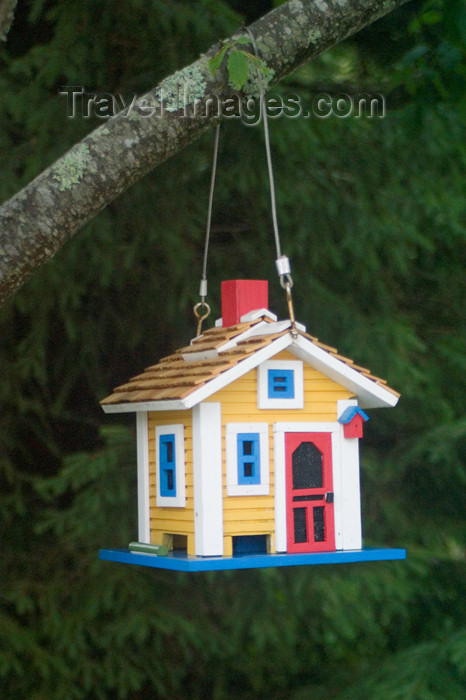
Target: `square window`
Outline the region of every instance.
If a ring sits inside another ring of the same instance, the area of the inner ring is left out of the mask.
[[[257,375],[258,409],[289,409],[304,408],[304,373],[302,361],[294,360],[278,360],[264,362],[258,366]]]
[[[268,398],[294,398],[295,394],[294,387],[294,370],[278,369],[268,369]]]

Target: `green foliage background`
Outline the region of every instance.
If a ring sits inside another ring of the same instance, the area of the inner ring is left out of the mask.
[[[362,448],[363,520],[366,544],[408,547],[407,562],[183,575],[99,562],[98,548],[124,545],[136,536],[135,436],[132,420],[103,416],[97,402],[116,385],[189,340],[195,332],[192,314],[200,278],[213,136],[209,134],[154,172],[106,209],[23,287],[0,312],[0,503],[1,533],[0,688],[2,697],[53,700],[92,698],[239,698],[453,700],[466,696],[465,541],[465,222],[466,13],[461,0],[413,2],[303,68],[273,91],[277,94],[298,94],[306,105],[316,92],[355,92],[371,88],[388,96],[385,119],[280,119],[270,123],[283,247],[293,262],[296,314],[310,331],[386,379],[403,393],[397,409],[373,413]],[[141,93],[193,59],[215,41],[279,3],[209,0],[166,2],[159,0],[26,0],[20,3],[8,43],[1,48],[0,99],[1,198],[5,200],[98,123],[97,119],[67,119],[60,85],[84,85],[89,92]],[[220,280],[242,276],[270,279],[271,308],[286,316],[283,294],[276,280],[262,129],[230,120],[222,128],[209,272],[210,300],[218,317]]]

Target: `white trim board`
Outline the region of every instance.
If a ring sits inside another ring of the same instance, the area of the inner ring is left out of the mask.
[[[136,402],[128,402],[113,404],[107,404],[101,406],[105,413],[115,413],[138,412],[161,411],[184,410],[186,408],[182,400],[177,399],[175,400],[156,401]]]
[[[149,476],[149,450],[148,419],[147,412],[137,412],[136,417],[137,447],[137,478],[138,500],[138,541],[144,543],[150,543],[150,505],[149,501],[150,497]]]
[[[290,350],[296,357],[303,360],[326,376],[348,389],[358,397],[361,408],[391,407],[396,405],[399,397],[367,377],[357,370],[305,338],[298,336]]]
[[[223,556],[223,527],[222,470],[221,419],[221,404],[212,402],[196,406],[193,410],[193,460],[194,484],[195,538],[195,550],[196,556]]]

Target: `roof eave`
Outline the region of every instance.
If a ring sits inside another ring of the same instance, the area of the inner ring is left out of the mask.
[[[332,354],[301,335],[295,338],[289,333],[284,333],[264,347],[251,354],[232,367],[217,375],[181,399],[138,402],[125,402],[113,404],[101,404],[105,413],[126,413],[130,412],[186,410],[194,407],[248,372],[254,369],[280,352],[287,349],[297,357],[353,393],[358,399],[359,406],[364,409],[387,407],[392,407],[397,404],[399,397],[397,393],[370,378]]]
[[[298,357],[309,364],[315,369],[321,372],[356,395],[361,408],[371,408],[392,407],[396,405],[399,399],[399,395],[358,371],[302,336],[297,336],[289,350]]]
[[[150,401],[142,402],[125,402],[113,404],[100,404],[105,413],[124,413],[137,412],[160,411],[165,411],[186,410],[185,399],[177,399],[173,400]]]

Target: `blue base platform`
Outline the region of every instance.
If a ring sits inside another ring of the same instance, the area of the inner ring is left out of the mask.
[[[270,554],[239,555],[231,557],[189,557],[185,554],[174,553],[164,556],[159,556],[152,554],[131,552],[127,549],[104,549],[99,551],[99,559],[104,560],[169,570],[189,572],[229,570],[327,564],[351,563],[358,562],[394,560],[405,560],[407,551],[403,549],[379,548],[365,548],[360,550],[353,550],[311,553],[288,554],[284,553]]]

